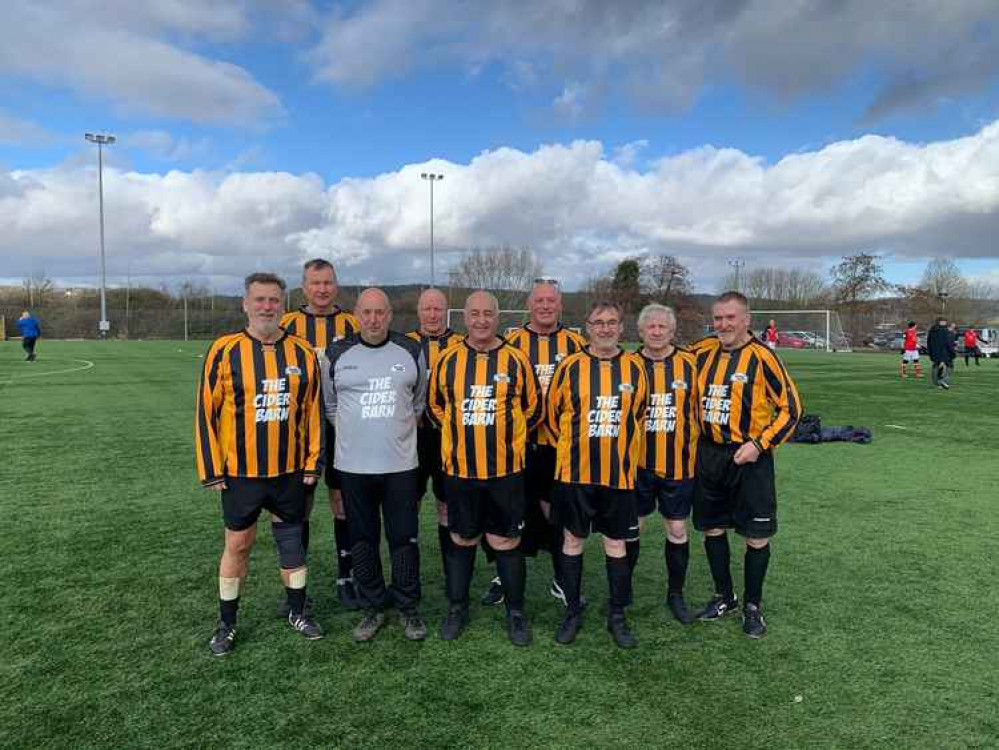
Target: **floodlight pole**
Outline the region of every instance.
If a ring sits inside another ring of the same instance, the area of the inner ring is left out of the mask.
[[[435,288],[435,256],[434,233],[434,183],[444,179],[444,174],[438,173],[421,173],[421,179],[429,181],[430,189],[430,257],[431,265],[430,284],[431,288]]]
[[[99,330],[101,338],[105,338],[110,330],[110,325],[107,317],[106,292],[105,226],[104,217],[103,182],[103,147],[116,143],[116,136],[108,134],[98,134],[86,133],[85,138],[88,142],[95,143],[98,147],[99,212],[101,281],[100,286],[100,315]]]
[[[745,260],[739,257],[732,257],[727,260],[728,264],[733,267],[735,276],[735,290],[741,292],[740,275],[741,270],[745,265]]]

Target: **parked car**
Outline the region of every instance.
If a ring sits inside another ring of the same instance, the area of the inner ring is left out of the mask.
[[[808,331],[801,331],[795,330],[793,331],[787,331],[787,334],[793,337],[801,338],[805,341],[808,348],[813,348],[826,349],[826,339],[816,333]]]
[[[808,345],[805,339],[786,332],[782,332],[778,331],[778,347],[792,348],[797,349],[805,349]]]

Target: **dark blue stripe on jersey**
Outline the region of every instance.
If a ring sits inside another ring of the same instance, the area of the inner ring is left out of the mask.
[[[198,419],[198,426],[201,445],[204,449],[202,458],[207,474],[212,477],[217,477],[221,472],[222,466],[217,465],[212,461],[211,441],[209,431],[209,420],[203,417]],[[205,388],[209,389],[208,399],[212,399],[213,386],[217,385],[225,349],[223,347],[218,350],[209,366],[206,378],[203,382],[203,387],[199,396],[203,398]],[[202,411],[213,409],[211,403],[202,403]],[[221,457],[223,466],[225,462],[224,453]]]
[[[513,449],[514,441],[514,419],[512,413],[508,413],[505,421],[504,432],[502,438],[507,449],[507,466],[514,467]],[[521,373],[511,376],[511,381],[508,387],[512,387],[514,383],[524,383],[525,373]],[[515,364],[515,368],[519,371],[519,361],[512,357],[508,357],[508,361]],[[526,394],[527,388],[525,383],[522,392]]]
[[[240,341],[229,350],[229,360],[234,400],[234,434],[236,449],[237,464],[235,474],[242,477],[247,473],[245,430],[247,411],[245,407],[245,392],[243,388],[244,377],[253,377],[252,373],[243,373],[241,354],[242,347],[251,345],[251,341],[245,339]]]
[[[289,446],[290,442],[291,418],[278,422],[277,471],[282,474],[287,463]],[[285,355],[284,342],[279,342],[275,346],[278,378],[288,378],[287,369],[289,363]],[[296,413],[300,418],[304,415],[307,420],[308,414],[303,415],[300,408],[296,408]],[[304,373],[301,380],[304,382]],[[291,390],[289,384],[288,391]]]
[[[580,482],[580,447],[582,438],[581,431],[582,419],[580,413],[579,397],[580,389],[580,362],[575,362],[567,370],[566,375],[569,381],[569,392],[571,396],[570,406],[573,419],[569,426],[571,433],[571,444],[570,481],[576,483]]]
[[[685,407],[686,413],[683,420],[684,425],[681,437],[682,441],[681,470],[686,473],[691,457],[691,438],[696,412],[699,406],[693,396],[696,384],[696,375],[690,363],[675,357],[671,357],[671,369],[674,363],[680,363],[681,379],[688,384],[685,396]]]
[[[316,317],[312,315],[307,314],[303,316],[305,324],[305,331],[303,337],[310,342],[315,342],[317,346],[325,346],[327,342],[318,342],[316,338]]]
[[[268,470],[268,422],[255,422],[255,411],[252,407],[247,410],[247,419],[254,419],[256,439],[256,451],[258,472],[265,474]],[[266,376],[265,362],[263,350],[263,345],[254,339],[250,344],[252,351],[254,372],[253,376],[256,381],[255,393],[264,393],[262,381]]]
[[[485,443],[485,454],[486,460],[485,473],[480,469],[479,476],[494,476],[497,469],[497,457],[496,430],[486,428],[483,432]],[[502,347],[489,352],[487,360],[486,377],[486,385],[492,386],[493,399],[499,401],[498,395],[499,387],[495,377],[498,372],[498,363]],[[508,449],[512,449],[512,444],[507,442]]]
[[[600,387],[601,373],[601,360],[591,356],[589,386],[587,393],[590,400],[586,403],[581,403],[581,408],[586,410],[580,412],[581,422],[585,420],[589,410],[595,408],[596,396],[604,395]],[[588,433],[582,438],[588,441],[589,449],[590,479],[595,483],[599,483],[602,472],[601,439],[597,437],[589,437]],[[590,429],[595,425],[589,425]]]
[[[752,412],[753,400],[753,389],[750,385],[756,382],[756,378],[760,367],[760,359],[754,355],[749,361],[747,365],[745,374],[747,379],[743,390],[742,409],[740,417],[739,430],[741,435],[749,438],[753,416]]]

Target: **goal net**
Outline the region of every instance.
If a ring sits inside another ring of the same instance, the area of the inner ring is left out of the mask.
[[[757,310],[752,310],[754,329],[761,338],[772,319],[775,323],[779,334],[778,348],[815,349],[831,352],[851,352],[851,342],[844,332],[838,312],[828,309],[806,310]]]

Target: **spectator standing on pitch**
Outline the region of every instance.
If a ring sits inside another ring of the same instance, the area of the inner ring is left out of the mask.
[[[765,342],[768,348],[772,351],[776,350],[779,340],[779,335],[775,320],[770,318],[769,324],[765,332]]]
[[[342,310],[336,303],[339,290],[334,267],[329,261],[319,258],[305,262],[303,269],[302,290],[307,303],[298,310],[285,314],[280,326],[292,333],[306,339],[313,347],[319,357],[321,370],[325,371],[326,353],[332,344],[358,331],[358,324],[353,315]],[[337,575],[336,592],[341,605],[349,611],[359,607],[352,574],[351,540],[332,454],[326,456],[325,482],[329,490],[329,502],[334,521],[334,552],[337,562]],[[331,423],[327,422],[325,441],[328,451],[333,451],[336,441]],[[307,499],[310,516],[314,504],[315,487],[310,487]],[[309,545],[309,524],[307,515],[304,527],[304,542],[307,550]]]
[[[417,424],[426,406],[427,366],[419,344],[404,335],[389,332],[393,312],[384,291],[372,287],[359,294],[354,312],[360,327],[360,334],[335,342],[328,351],[328,376],[323,379],[327,420],[333,419],[338,442],[333,453],[349,524],[355,579],[366,615],[352,632],[356,642],[370,641],[384,624],[384,609],[390,596],[401,618],[407,640],[424,640],[427,628],[417,612],[420,595],[419,525],[418,504],[421,497],[417,452]],[[392,585],[386,590],[380,555],[381,524],[383,520],[390,554]]]
[[[927,336],[927,347],[931,362],[932,369],[931,376],[931,384],[942,390],[950,389],[949,377],[953,356],[953,340],[945,318],[939,317],[936,322],[930,329]]]
[[[36,361],[35,349],[37,341],[41,334],[41,329],[39,321],[29,311],[25,310],[16,322],[16,324],[22,339],[22,346],[26,354],[26,361]]]
[[[547,394],[556,366],[567,357],[583,349],[586,344],[585,337],[561,326],[562,303],[561,294],[556,281],[541,278],[534,283],[527,302],[530,318],[527,324],[508,335],[507,340],[526,354],[536,372],[543,395]],[[556,456],[555,439],[544,420],[528,437],[526,468],[526,512],[524,541],[530,549],[524,551],[533,555],[538,548],[550,551],[552,556],[553,577],[550,594],[565,605],[565,596],[562,588],[559,562],[562,544],[562,530],[553,524],[551,508]],[[483,599],[484,604],[496,603],[494,590]],[[499,601],[503,601],[498,579],[494,579],[493,584],[499,591]]]
[[[700,402],[701,437],[698,449],[693,515],[695,528],[703,532],[705,549],[715,588],[715,596],[697,616],[702,620],[718,620],[738,606],[730,570],[729,527],[745,538],[743,630],[750,638],[762,637],[767,631],[761,608],[763,585],[770,557],[769,539],[777,532],[777,505],[773,450],[792,435],[803,410],[796,386],[774,353],[757,342],[750,331],[750,311],[746,297],[732,290],[721,295],[711,308],[716,337],[705,338],[695,344]]]
[[[308,342],[279,328],[286,283],[273,273],[255,273],[246,278],[243,306],[248,322],[244,331],[219,337],[208,350],[197,395],[195,434],[197,470],[202,486],[220,492],[225,531],[224,549],[219,566],[219,623],[209,644],[213,655],[224,656],[233,650],[241,585],[248,572],[248,561],[256,536],[256,521],[264,508],[275,516],[272,527],[288,604],[290,626],[308,639],[322,638],[322,630],[306,612],[306,556],[302,535],[307,512],[306,487],[314,486],[323,468],[321,385],[318,359]]]
[[[419,465],[419,489],[421,497],[426,490],[428,478],[436,501],[436,511],[438,522],[438,539],[445,581],[447,576],[447,556],[451,543],[448,522],[440,444],[441,436],[439,427],[423,414],[417,430],[417,445]],[[447,299],[439,289],[431,288],[422,292],[417,303],[418,328],[406,335],[420,344],[429,372],[433,369],[442,352],[461,340],[462,336],[447,327]]]
[[[964,354],[964,359],[966,367],[970,367],[970,358],[974,356],[976,366],[980,366],[980,359],[982,355],[981,351],[978,345],[978,338],[977,333],[974,328],[967,328],[963,334]]]
[[[649,392],[649,405],[645,423],[645,445],[636,480],[636,498],[640,532],[643,518],[658,509],[664,520],[666,539],[664,550],[667,574],[667,605],[675,618],[685,625],[694,621],[684,601],[683,592],[689,558],[687,519],[691,514],[699,427],[699,398],[695,355],[674,345],[676,318],[672,308],[651,303],[641,310],[638,319],[638,329],[643,345],[639,353],[645,369]],[[640,540],[637,536],[627,541],[627,557],[633,575],[640,553]]]
[[[914,363],[914,372],[917,379],[922,377],[918,339],[917,326],[914,321],[909,321],[903,336],[903,346],[900,375],[904,380],[907,376],[907,363]]]
[[[645,370],[638,354],[624,352],[619,344],[623,329],[622,309],[615,302],[601,301],[593,305],[587,318],[588,347],[562,361],[556,369],[549,392],[547,413],[548,423],[557,442],[554,494],[555,523],[565,529],[561,562],[566,611],[554,639],[564,646],[573,643],[582,625],[581,587],[584,545],[592,530],[602,535],[609,594],[607,627],[619,648],[634,648],[638,643],[627,622],[625,611],[631,600],[632,577],[626,554],[626,541],[639,531],[634,489],[636,472],[641,456],[648,392]]]
[[[524,472],[527,435],[541,419],[541,395],[535,371],[524,354],[497,335],[498,303],[493,295],[480,289],[469,296],[464,309],[467,337],[441,354],[432,375],[428,397],[430,412],[441,429],[441,449],[452,544],[449,551],[447,580],[449,608],[439,631],[442,640],[457,640],[468,621],[469,591],[477,545],[484,534],[496,553],[496,563],[505,594],[508,639],[517,647],[531,643],[531,628],[524,612],[525,562],[519,543],[524,524]]]

